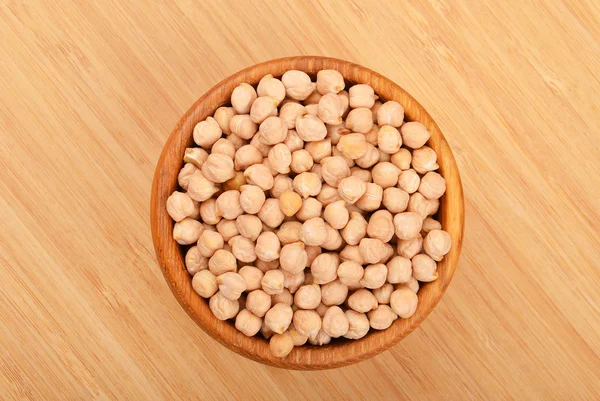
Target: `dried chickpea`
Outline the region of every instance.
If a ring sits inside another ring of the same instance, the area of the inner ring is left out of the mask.
[[[415,238],[419,235],[422,225],[422,220],[420,215],[416,213],[412,212],[402,212],[404,213],[399,213],[394,216],[395,235],[401,240],[407,240]]]
[[[374,146],[368,143],[366,147],[366,152],[360,157],[355,160],[355,162],[359,167],[364,168],[369,168],[373,166],[379,162],[380,156],[379,150]]]
[[[231,133],[232,134],[227,135],[227,139],[233,144],[234,148],[236,151],[243,146],[247,144],[247,141],[241,138],[235,134]]]
[[[368,144],[365,137],[362,133],[353,133],[342,136],[339,142],[336,146],[337,150],[341,152],[342,155],[350,159],[354,160],[359,158],[365,154],[368,148]]]
[[[190,198],[194,200],[199,202],[203,202],[209,199],[216,193],[220,190],[214,183],[209,180],[197,169],[196,172],[190,176],[187,182],[187,193]]]
[[[336,147],[333,147],[332,150],[331,155],[340,157],[345,160],[346,163],[349,168],[353,167],[355,164],[354,160],[343,155],[341,151]]]
[[[355,340],[364,337],[368,333],[370,326],[369,321],[367,317],[364,313],[360,313],[353,310],[346,310],[345,313],[349,323],[349,328],[347,332],[344,336],[346,338]]]
[[[402,170],[407,170],[410,168],[412,160],[412,156],[409,150],[405,149],[406,148],[401,148],[400,150],[392,155],[390,161],[395,165]]]
[[[293,187],[296,192],[300,194],[303,198],[307,198],[310,196],[314,196],[318,195],[321,190],[322,186],[321,180],[317,174],[309,172],[305,172],[297,175],[293,180]]]
[[[437,155],[434,150],[427,146],[422,147],[414,150],[412,154],[412,158],[411,160],[413,169],[421,174],[425,174],[430,171],[436,170],[440,167],[437,163]]]
[[[349,95],[347,91],[343,90],[339,92],[338,91],[338,96],[340,96],[342,100],[342,106],[344,111],[342,115],[342,118],[346,118],[350,110],[349,105]]]
[[[377,118],[377,113],[382,104],[382,102],[377,100],[374,104],[370,109],[372,113],[372,115],[373,123],[376,124],[378,123]]]
[[[350,169],[351,171],[351,175],[356,177],[360,179],[366,183],[368,182],[372,182],[372,178],[371,173],[369,170],[363,169],[359,167],[355,166]]]
[[[286,91],[284,85],[279,79],[275,78],[271,74],[267,74],[258,83],[256,92],[258,96],[268,96],[275,99],[279,102],[283,101],[286,95]]]
[[[436,229],[430,231],[425,237],[423,241],[423,248],[426,253],[435,261],[441,261],[446,254],[450,251],[451,247],[451,237],[447,232],[440,229]]]
[[[271,294],[272,304],[282,303],[291,306],[293,305],[293,296],[289,290],[284,288],[284,289],[280,294],[276,294],[272,295]],[[284,287],[285,285],[285,280],[284,282]]]
[[[301,103],[290,102],[283,105],[280,109],[279,116],[286,124],[288,129],[293,130],[296,125],[296,121],[298,117],[308,114],[305,108]]]
[[[417,307],[418,302],[418,298],[416,294],[408,288],[404,287],[395,290],[392,294],[390,300],[390,305],[392,309],[399,317],[404,318],[408,318],[412,316],[415,312]]]
[[[407,210],[410,212],[414,212],[420,215],[423,220],[428,216],[429,208],[430,210],[429,201],[424,197],[418,191],[410,196]]]
[[[246,291],[253,291],[261,288],[261,281],[264,275],[264,273],[259,269],[253,266],[244,266],[239,269],[238,274],[243,277],[246,283]]]
[[[420,148],[426,144],[429,139],[431,135],[423,124],[419,122],[407,122],[401,127],[400,131],[403,139],[403,143],[407,146],[414,149]]]
[[[199,294],[202,298],[210,298],[217,292],[218,288],[216,276],[207,270],[203,270],[194,275],[192,279],[192,286],[195,292]]]
[[[343,77],[341,73],[335,70],[330,69],[328,70],[320,70],[317,74],[316,88],[318,93],[325,96],[328,94],[335,94],[343,90],[345,86],[345,82]]]
[[[305,344],[308,340],[308,336],[304,336],[298,333],[293,324],[293,322],[288,329],[287,333],[292,339],[294,346],[300,346]]]
[[[357,312],[366,313],[378,307],[378,303],[375,297],[369,290],[365,289],[359,289],[349,296],[347,301],[350,308]]]
[[[374,124],[372,128],[365,134],[365,138],[370,145],[377,146],[378,144],[378,136],[380,127],[379,126]]]
[[[274,177],[273,186],[270,191],[271,197],[279,199],[282,194],[289,190],[293,190],[292,179],[286,175],[281,174]]]
[[[291,153],[289,149],[286,145],[280,143],[270,148],[268,155],[268,160],[271,168],[281,174],[286,174],[290,172],[290,166],[292,159]]]
[[[362,107],[360,108],[355,108],[350,111],[346,119],[345,126],[353,132],[364,134],[370,131],[373,126],[372,115],[370,109]]]
[[[227,155],[219,153],[211,153],[202,166],[202,174],[209,180],[215,183],[222,183],[234,177],[235,173],[233,160]]]
[[[308,115],[317,117],[318,115],[318,104],[306,104],[305,107],[307,114]]]
[[[231,119],[236,113],[233,107],[223,107],[225,106],[217,108],[215,112],[213,117],[217,122],[223,133],[229,135],[231,132],[229,125]]]
[[[321,329],[322,324],[322,320],[320,315],[316,311],[312,310],[303,310],[301,309],[294,312],[293,317],[293,323],[295,330],[302,335],[310,337],[315,337]]]
[[[360,265],[366,264],[365,263],[360,254],[358,245],[347,245],[340,251],[340,259],[345,262],[346,261],[352,261],[357,263]],[[351,285],[347,283],[343,284]]]
[[[320,303],[315,310],[316,313],[322,318],[325,314],[328,309],[328,307],[322,303]]]
[[[412,258],[412,269],[413,277],[422,282],[430,282],[436,280],[438,277],[437,269],[437,265],[435,261],[429,256],[425,254],[419,254]]]
[[[260,269],[263,273],[270,270],[275,270],[279,268],[280,264],[279,260],[275,260],[270,262],[266,262],[259,259],[257,259],[255,263],[256,267]]]
[[[298,221],[287,221],[282,224],[276,233],[279,239],[281,244],[286,245],[296,242],[300,241],[300,236],[302,225],[302,223]]]
[[[242,83],[233,90],[231,97],[231,102],[234,109],[236,113],[241,114],[247,114],[250,110],[251,106],[257,98],[257,94],[254,88],[250,85],[246,83]]]
[[[234,177],[228,180],[224,183],[223,184],[223,190],[227,191],[230,190],[234,190],[238,191],[242,187],[240,186],[247,184],[246,179],[242,172],[240,171],[236,171]]]
[[[341,124],[333,125],[327,125],[327,134],[331,141],[332,146],[333,145],[337,145],[339,142],[339,140],[343,135],[348,134],[352,131],[344,127],[346,126],[342,122]]]
[[[251,214],[255,214],[259,212],[264,204],[266,199],[265,195],[262,189],[257,186],[253,185],[244,185],[240,187],[240,205],[244,212]]]
[[[388,154],[393,154],[398,153],[402,144],[402,139],[400,133],[397,128],[389,125],[384,125],[379,128],[378,134],[378,145],[379,149]]]
[[[236,329],[243,333],[245,335],[251,337],[255,335],[259,332],[262,325],[262,319],[253,314],[247,309],[243,309],[236,315],[235,325]]]
[[[284,142],[285,145],[289,148],[290,152],[295,152],[295,151],[303,149],[304,145],[304,141],[300,138],[295,130],[288,130],[288,133]]]
[[[372,174],[372,178],[374,183],[380,186],[384,189],[395,186],[402,171],[397,167],[393,164],[389,162],[380,162],[374,166],[371,172]]]
[[[358,177],[353,176],[349,176],[340,180],[338,184],[338,192],[341,199],[348,203],[353,204],[357,202],[365,193],[368,187],[368,183],[366,183]]]
[[[386,283],[381,287],[373,290],[373,294],[377,300],[380,305],[383,304],[389,304],[391,295],[394,290],[394,287],[390,282]]]
[[[337,270],[339,266],[339,258],[338,254],[334,253],[322,253],[315,258],[311,265],[311,272],[313,276],[313,282],[317,284],[325,284],[335,280],[337,277]]]
[[[234,273],[237,269],[237,264],[235,256],[230,252],[223,249],[218,249],[208,261],[208,268],[210,272],[217,276],[230,271]]]
[[[306,267],[310,267],[312,264],[315,258],[322,253],[322,248],[319,246],[306,246],[305,249],[306,252],[308,257],[307,259],[307,263]],[[310,276],[312,279],[312,273],[309,272]]]
[[[236,150],[232,142],[225,138],[219,138],[213,145],[211,149],[211,153],[219,153],[224,154],[233,159],[235,155]]]
[[[298,306],[299,308],[307,310],[315,309],[319,305],[321,301],[321,287],[317,284],[302,285],[294,294],[294,304]]]
[[[390,283],[394,284],[401,283],[405,283],[409,281],[412,274],[412,265],[410,260],[404,257],[400,256],[394,256],[386,265],[388,269],[387,280]]]
[[[258,289],[250,292],[249,293],[246,300],[246,308],[255,315],[259,317],[264,317],[267,312],[271,307],[271,296],[262,290]]]
[[[176,222],[178,222],[189,216],[193,215],[195,211],[195,207],[194,202],[187,193],[175,191],[168,197],[167,202],[167,211],[170,217]]]
[[[203,256],[208,258],[214,255],[215,251],[223,247],[224,243],[223,237],[217,232],[208,230],[204,230],[200,236],[197,241],[198,245],[199,251]]]
[[[322,168],[321,172],[322,178],[326,183],[332,187],[338,187],[340,181],[351,176],[350,170],[348,166],[343,158],[338,156],[334,156],[332,157],[326,157],[320,161],[321,166]]]
[[[328,306],[339,305],[343,304],[347,297],[348,293],[348,288],[345,284],[344,286],[339,279],[326,284],[321,287],[321,300],[324,305]]]
[[[349,103],[350,107],[355,108],[366,108],[371,109],[374,105],[377,98],[379,97],[374,94],[374,90],[370,85],[364,84],[357,84],[350,87],[349,91]]]
[[[380,185],[373,183],[366,183],[366,190],[362,197],[361,197],[356,201],[355,205],[362,210],[368,212],[376,210],[381,206],[383,195],[383,189]]]
[[[325,224],[327,232],[327,237],[325,241],[321,246],[324,249],[332,251],[338,250],[343,244],[343,240],[339,232],[330,225],[326,223]]]
[[[174,223],[173,234],[173,238],[181,245],[188,245],[192,244],[198,240],[204,229],[202,225],[199,221],[187,217],[178,222]]]
[[[280,252],[280,261],[281,269],[289,273],[296,274],[303,272],[308,260],[308,256],[306,252],[304,243],[300,242],[295,242],[290,244],[284,245]]]
[[[228,241],[228,245],[231,247],[231,251],[235,258],[241,262],[246,263],[251,263],[256,261],[257,257],[255,251],[255,247],[253,242],[249,239],[240,235],[232,238]]]
[[[322,96],[316,89],[303,101],[304,106],[305,105],[314,105],[318,104],[319,101]]]
[[[420,184],[420,180],[419,176],[416,171],[412,169],[408,169],[401,172],[398,179],[398,187],[405,191],[409,194],[416,192]]]
[[[283,284],[284,280],[284,276],[282,270],[270,270],[265,272],[262,281],[261,279],[261,284],[263,291],[270,295],[278,294],[282,292],[284,287]],[[271,327],[272,331],[274,329]]]
[[[290,167],[294,173],[298,174],[309,171],[313,166],[314,162],[312,157],[310,153],[303,149],[293,151],[292,155],[292,159]]]
[[[379,305],[376,309],[369,312],[368,315],[370,325],[373,329],[380,330],[384,330],[390,327],[393,322],[399,317],[388,305]]]
[[[332,187],[327,184],[323,184],[321,191],[317,196],[317,200],[318,200],[325,206],[337,201],[341,200],[337,188]]]
[[[310,77],[304,72],[296,70],[291,70],[283,73],[281,80],[286,90],[287,96],[296,100],[304,100],[316,89],[316,84],[312,83]]]
[[[318,141],[322,140],[326,137],[327,133],[327,129],[325,125],[318,117],[308,114],[303,116],[299,116],[296,121],[296,131],[299,137],[305,142]]]
[[[185,163],[190,163],[199,169],[201,168],[203,163],[205,162],[208,157],[208,152],[201,148],[186,148],[183,159]]]
[[[236,316],[239,310],[239,302],[236,300],[231,300],[224,296],[221,292],[217,292],[210,298],[209,303],[209,307],[215,317],[219,320],[227,320],[232,318]]]
[[[274,179],[269,168],[263,164],[255,164],[248,167],[244,172],[244,174],[249,183],[257,186],[264,191],[266,191],[272,188],[274,183]]]
[[[314,217],[305,221],[303,224],[301,234],[301,239],[306,245],[313,246],[320,246],[327,238],[327,232],[326,228],[325,223],[322,218],[318,217]]]
[[[268,118],[277,115],[277,106],[279,102],[275,99],[268,96],[262,96],[257,98],[252,104],[249,111],[250,117],[253,122],[257,124],[261,124]],[[248,114],[246,113],[239,113],[242,114]]]
[[[426,234],[433,230],[440,230],[442,229],[442,225],[436,220],[430,217],[428,217],[423,221],[422,228],[422,234]]]
[[[332,338],[337,338],[342,336],[348,332],[349,326],[348,318],[346,316],[344,312],[340,307],[336,306],[330,306],[323,317],[322,330]]]
[[[345,227],[349,220],[349,213],[345,206],[345,201],[341,200],[332,203],[326,206],[324,212],[324,220],[332,227],[337,230],[341,230]]]
[[[393,236],[395,231],[392,214],[386,210],[378,210],[372,214],[368,222],[367,231],[367,235],[371,238],[378,239],[385,243],[389,242]]]
[[[329,93],[322,96],[319,101],[318,104],[317,116],[324,122],[327,124],[334,125],[341,124],[343,120],[342,119],[342,115],[344,111],[343,107],[342,98],[336,94],[332,93]]]
[[[231,133],[244,140],[252,139],[258,131],[258,124],[254,122],[249,114],[239,114],[232,117],[229,123],[229,128]]]
[[[439,174],[435,172],[428,172],[422,177],[419,185],[418,190],[424,197],[431,200],[438,199],[445,193],[446,189],[446,182],[444,178]]]
[[[361,239],[363,239],[366,235],[367,228],[368,224],[364,217],[359,213],[353,211],[350,215],[350,219],[346,225],[341,231],[342,238],[345,240],[348,245],[358,245]]]
[[[295,293],[304,282],[305,276],[303,271],[293,274],[282,270],[284,277],[284,292],[286,288],[289,293]],[[290,302],[289,305],[293,305],[293,302]]]
[[[387,101],[380,106],[377,111],[377,122],[379,126],[386,125],[390,125],[394,127],[399,127],[402,125],[404,117],[404,109],[398,102],[394,101]]]
[[[384,207],[392,213],[400,213],[406,211],[409,200],[409,194],[403,190],[399,188],[392,187],[390,188],[386,188],[383,192],[383,197],[382,202]]]
[[[265,314],[264,319],[267,326],[274,332],[280,334],[285,332],[291,323],[293,317],[293,313],[292,308],[288,305],[282,303],[278,303],[271,307],[271,309]]]
[[[368,265],[364,270],[364,274],[361,280],[361,284],[366,288],[370,289],[374,289],[379,288],[385,284],[387,276],[388,271],[386,265],[382,263]]]
[[[195,143],[199,146],[205,149],[209,149],[222,135],[222,131],[217,122],[213,117],[208,117],[205,121],[201,121],[194,127],[193,134],[193,138]]]
[[[230,220],[235,219],[239,216],[244,212],[241,206],[240,201],[240,192],[236,190],[230,190],[224,192],[217,198],[216,203],[216,210],[218,215]]]
[[[310,219],[321,216],[322,209],[322,205],[319,201],[314,198],[309,197],[303,200],[300,209],[296,212],[295,216],[299,221],[304,222]]]
[[[302,198],[295,192],[289,190],[286,191],[279,197],[280,207],[283,213],[287,216],[293,216],[302,206]]]
[[[262,231],[262,221],[255,215],[244,214],[239,216],[235,221],[236,228],[239,234],[248,239],[255,242]]]
[[[255,252],[258,258],[266,262],[270,262],[279,258],[280,246],[279,240],[276,234],[272,232],[264,232],[259,235],[256,241]]]
[[[198,246],[193,246],[186,252],[185,259],[185,263],[186,269],[190,275],[194,275],[200,271],[208,268],[208,259],[203,256],[199,251]]]
[[[243,277],[237,273],[233,272],[227,272],[223,274],[216,277],[216,281],[220,292],[227,298],[231,300],[237,300],[242,294],[246,289],[246,283]]]
[[[251,145],[244,145],[236,151],[234,158],[234,166],[236,170],[244,170],[252,165],[257,164],[261,164],[263,161],[263,157],[259,150],[255,146]]]
[[[260,331],[261,335],[266,339],[268,339],[272,338],[274,334],[266,325],[263,318],[263,320],[262,325]]]

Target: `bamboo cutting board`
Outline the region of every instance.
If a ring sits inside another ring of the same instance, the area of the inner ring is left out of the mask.
[[[362,2],[356,1],[148,2],[143,0],[84,2],[2,1],[0,5],[0,399],[5,400],[79,400],[242,399],[271,400],[381,399],[590,400],[600,399],[600,115],[597,95],[600,91],[600,7],[594,1],[470,1]],[[457,159],[465,191],[466,225],[462,257],[449,290],[426,322],[391,350],[357,365],[324,372],[292,372],[260,365],[230,352],[202,332],[175,301],[156,263],[149,227],[149,194],[154,167],[169,132],[189,106],[215,83],[241,69],[261,61],[291,55],[324,55],[356,62],[385,75],[407,90],[426,108],[443,131]]]

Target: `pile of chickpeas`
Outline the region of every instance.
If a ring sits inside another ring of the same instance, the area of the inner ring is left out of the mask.
[[[385,330],[398,318],[410,318],[417,309],[419,283],[437,280],[437,264],[451,249],[451,238],[434,217],[446,188],[446,181],[438,172],[437,153],[426,145],[431,133],[420,122],[404,122],[404,108],[396,101],[381,102],[371,86],[364,84],[351,85],[348,90],[341,74],[334,70],[320,70],[314,83],[304,71],[290,70],[279,79],[268,74],[255,87],[243,82],[232,91],[231,106],[219,107],[214,114],[195,126],[193,136],[196,147],[186,149],[178,181],[181,188],[168,198],[167,211],[174,221],[173,238],[186,249],[185,261],[195,292],[209,300],[210,309],[218,320],[233,319],[236,328],[247,336],[262,334],[269,342],[271,352],[277,357],[286,357],[295,346],[328,344],[332,338],[360,339],[371,330]]]

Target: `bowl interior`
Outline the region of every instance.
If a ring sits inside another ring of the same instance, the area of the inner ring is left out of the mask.
[[[295,369],[313,370],[339,367],[361,361],[385,350],[397,343],[412,331],[425,319],[441,298],[454,274],[462,245],[464,218],[462,185],[454,157],[444,137],[436,124],[419,103],[400,87],[385,77],[364,67],[337,59],[318,57],[293,57],[265,62],[245,69],[220,82],[200,98],[181,119],[171,134],[158,161],[153,183],[151,205],[151,223],[153,239],[158,260],[168,284],[179,302],[186,311],[207,333],[232,350],[251,359],[274,366]],[[172,238],[173,222],[166,211],[166,201],[169,195],[178,188],[177,176],[182,165],[185,148],[193,146],[192,132],[195,125],[209,116],[220,106],[229,104],[230,95],[238,84],[245,82],[256,85],[263,76],[269,73],[277,77],[292,69],[305,71],[314,78],[320,69],[337,69],[349,84],[363,83],[371,85],[381,100],[396,100],[405,107],[405,121],[421,121],[433,135],[427,144],[438,153],[439,170],[447,182],[447,191],[440,201],[438,218],[452,239],[452,250],[438,265],[439,278],[434,282],[422,284],[418,294],[419,302],[416,313],[410,319],[398,319],[385,331],[372,331],[360,340],[334,340],[331,344],[320,347],[307,345],[296,348],[284,359],[274,358],[268,348],[268,342],[260,336],[247,337],[235,329],[232,323],[219,321],[212,315],[207,302],[192,289],[191,278],[184,267],[184,252]]]

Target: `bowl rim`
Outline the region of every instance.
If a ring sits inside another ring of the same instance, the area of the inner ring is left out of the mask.
[[[231,350],[252,360],[276,367],[301,370],[317,370],[341,367],[365,360],[388,349],[399,342],[421,324],[442,298],[455,272],[462,247],[464,232],[464,203],[461,179],[453,154],[442,132],[426,110],[407,92],[388,78],[363,66],[339,59],[317,56],[297,56],[271,60],[248,67],[224,79],[201,96],[180,119],[168,137],[156,166],[152,187],[150,216],[153,241],[158,262],[165,279],[176,299],[192,319],[209,335]],[[193,144],[192,135],[195,124],[209,116],[228,99],[234,87],[243,81],[255,85],[261,77],[269,73],[278,76],[290,69],[302,70],[314,77],[317,71],[324,69],[335,69],[341,72],[348,84],[367,83],[374,87],[376,93],[386,100],[396,100],[405,108],[405,121],[418,121],[426,125],[432,136],[427,144],[437,152],[440,171],[447,183],[447,191],[440,201],[440,218],[442,225],[452,238],[452,248],[442,262],[438,263],[438,280],[422,284],[419,294],[419,304],[414,315],[407,319],[397,319],[388,329],[381,331],[372,330],[362,339],[335,343],[325,346],[297,346],[286,358],[276,358],[270,354],[267,340],[257,337],[246,337],[230,323],[217,320],[210,311],[207,300],[200,297],[191,287],[191,278],[185,269],[183,252],[172,236],[173,222],[166,210],[166,200],[171,193],[178,188],[177,175],[183,164],[183,151]]]

